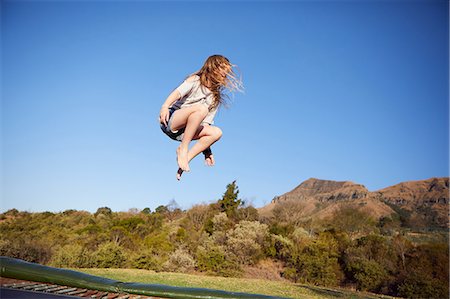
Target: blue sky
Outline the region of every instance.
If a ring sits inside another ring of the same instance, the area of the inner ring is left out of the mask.
[[[401,182],[449,175],[448,1],[295,1],[236,2],[78,1],[1,1],[2,71],[2,189],[1,212],[13,208],[30,211],[61,211],[68,209],[95,211],[98,207],[107,206],[116,211],[165,205],[173,199],[185,210],[195,204],[213,202],[221,197],[227,184],[236,179],[243,199],[259,207],[311,177],[360,183],[373,191]],[[160,131],[157,119],[160,107],[169,93],[189,74],[199,69],[207,57],[213,54],[223,54],[240,67],[246,93],[236,93],[229,108],[220,110],[215,121],[225,134],[213,148],[217,164],[212,168],[205,167],[201,158],[191,161],[191,171],[178,182],[175,178],[176,169],[175,150],[178,144],[168,138]]]

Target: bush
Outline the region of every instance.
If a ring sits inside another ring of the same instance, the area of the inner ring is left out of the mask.
[[[358,290],[363,290],[376,292],[388,287],[393,281],[395,276],[399,270],[399,263],[398,256],[395,251],[391,240],[383,236],[373,234],[358,239],[353,246],[346,249],[343,255],[343,262],[348,279],[356,283]]]
[[[285,262],[291,255],[293,244],[293,242],[289,239],[280,235],[276,235],[272,234],[270,236],[270,244],[266,249],[266,254],[271,257],[274,257]]]
[[[400,284],[398,288],[398,295],[410,298],[448,298],[449,294],[449,267],[448,244],[424,244],[413,249],[408,253],[406,263],[407,272],[404,279]]]
[[[399,295],[403,297],[410,298],[434,298],[438,299],[443,298],[448,298],[448,285],[442,281],[431,277],[425,273],[421,273],[415,271],[415,272],[408,274],[407,278],[399,285],[398,290]]]
[[[125,254],[124,253],[122,247],[113,242],[107,242],[100,245],[97,250],[94,254],[95,264],[97,267],[104,268],[119,268],[123,266],[126,260]]]
[[[169,241],[169,237],[167,232],[165,231],[160,231],[155,234],[149,235],[144,239],[144,244],[146,248],[150,250],[154,253],[158,253],[160,255],[165,255],[169,253],[173,250],[173,244]]]
[[[132,267],[139,269],[144,269],[148,270],[161,271],[163,270],[163,266],[162,266],[165,260],[164,258],[156,254],[150,250],[144,250],[140,251],[131,258],[131,263]]]
[[[263,257],[263,251],[267,244],[269,234],[267,225],[256,221],[240,221],[235,228],[227,233],[226,245],[228,250],[236,256],[241,264],[254,264]]]
[[[356,282],[358,290],[367,291],[378,291],[380,287],[387,278],[387,273],[385,269],[378,263],[374,260],[369,260],[365,258],[355,258],[350,261],[347,264],[346,270],[350,273],[354,281]]]
[[[238,263],[233,255],[228,254],[225,250],[223,246],[218,245],[208,236],[197,249],[196,254],[197,265],[197,269],[204,272],[215,274],[227,277],[239,276],[241,274],[241,270]]]
[[[193,270],[195,267],[195,262],[193,258],[188,252],[183,249],[179,248],[169,256],[169,259],[163,266],[166,271],[179,272],[185,272]]]
[[[50,261],[50,265],[56,267],[63,267],[86,268],[93,267],[93,259],[92,254],[87,249],[82,246],[78,244],[70,244],[59,248],[54,253]]]
[[[51,256],[51,249],[42,242],[33,240],[26,240],[19,238],[9,240],[1,240],[0,245],[0,255],[15,258],[21,259],[29,262],[45,264],[50,260]]]
[[[334,286],[338,285],[343,278],[343,274],[338,263],[338,243],[328,234],[322,234],[315,239],[306,241],[293,249],[292,256],[287,260],[288,268],[282,275],[296,282],[300,281],[317,285]]]

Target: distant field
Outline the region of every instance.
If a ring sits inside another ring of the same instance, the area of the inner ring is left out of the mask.
[[[185,287],[196,287],[238,292],[252,293],[259,294],[292,298],[384,298],[391,298],[393,297],[382,296],[366,293],[356,292],[340,289],[322,288],[318,287],[279,281],[272,281],[257,279],[229,278],[199,275],[162,272],[156,272],[147,270],[129,269],[73,269],[75,270],[93,275],[104,277],[121,281],[147,283],[163,284],[167,285]]]

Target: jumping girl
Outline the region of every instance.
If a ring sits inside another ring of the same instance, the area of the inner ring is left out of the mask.
[[[221,129],[213,125],[215,116],[218,108],[224,103],[224,91],[242,91],[242,83],[231,68],[234,67],[227,58],[221,55],[213,55],[208,57],[201,69],[193,74],[187,77],[182,84],[175,89],[167,98],[161,108],[159,118],[161,130],[172,139],[181,142],[176,151],[178,164],[177,179],[180,180],[181,176],[184,171],[190,171],[189,162],[202,151],[205,158],[205,163],[209,166],[213,166],[215,162],[210,146],[220,139],[222,135]],[[192,140],[198,141],[189,150],[189,145]]]

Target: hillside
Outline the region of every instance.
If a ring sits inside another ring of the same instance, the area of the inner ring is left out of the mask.
[[[271,203],[259,209],[260,216],[272,218],[274,209],[283,205],[295,204],[301,206],[303,220],[311,218],[321,219],[330,216],[341,207],[351,207],[366,212],[376,219],[388,216],[396,215],[407,219],[410,225],[422,227],[448,227],[449,178],[432,178],[425,180],[403,182],[371,193],[364,185],[348,181],[335,181],[310,178],[292,190],[274,198]]]

